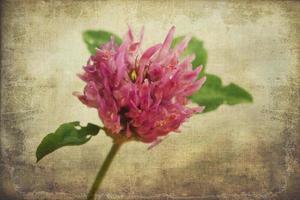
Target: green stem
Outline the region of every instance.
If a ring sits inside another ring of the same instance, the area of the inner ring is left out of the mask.
[[[115,156],[122,144],[123,143],[114,143],[109,152],[97,175],[87,197],[87,200],[93,200],[98,189],[104,178],[107,171],[108,171],[109,167],[113,160]]]

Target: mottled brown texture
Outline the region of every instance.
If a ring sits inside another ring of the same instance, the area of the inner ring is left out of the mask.
[[[101,134],[92,139],[88,144],[78,147],[66,147],[46,157],[39,163],[35,164],[35,149],[44,136],[63,122],[78,120],[85,122],[99,123],[96,111],[83,106],[71,93],[82,88],[83,84],[75,75],[88,58],[88,52],[80,34],[87,29],[104,29],[123,35],[129,23],[137,31],[143,24],[146,28],[145,46],[162,40],[171,25],[176,25],[178,35],[191,33],[204,41],[209,54],[207,71],[222,77],[224,83],[235,82],[253,93],[254,103],[235,106],[222,106],[215,112],[195,116],[182,127],[182,132],[170,135],[165,141],[148,152],[145,144],[132,142],[125,145],[117,156],[98,194],[98,199],[300,199],[300,168],[299,164],[300,150],[300,110],[299,35],[300,1],[89,1],[7,1],[1,1],[1,130],[0,193],[1,199],[84,199],[96,173],[111,145],[110,139]]]

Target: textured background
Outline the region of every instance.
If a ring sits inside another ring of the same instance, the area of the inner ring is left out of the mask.
[[[100,123],[95,110],[88,109],[70,94],[74,91],[82,90],[83,84],[75,75],[88,58],[88,52],[80,34],[87,29],[104,29],[120,34],[124,34],[129,23],[137,32],[144,24],[146,29],[144,47],[163,40],[166,33],[172,25],[176,26],[178,35],[190,33],[203,40],[208,51],[208,72],[221,76],[225,84],[234,82],[250,91],[254,98],[254,103],[235,106],[222,106],[215,112],[195,116],[182,127],[182,132],[173,134],[153,150],[147,151],[147,146],[140,143],[130,143],[124,146],[115,160],[98,194],[99,199],[300,199],[299,134],[300,130],[299,101],[300,92],[299,39],[300,2],[294,1],[226,1],[73,1],[13,1],[1,1],[1,130],[0,199],[83,199],[111,145],[110,139],[101,134],[95,137],[88,144],[78,147],[66,147],[46,157],[39,163],[35,164],[35,149],[45,134],[56,129],[59,124],[70,121],[79,120],[84,123],[89,122]]]

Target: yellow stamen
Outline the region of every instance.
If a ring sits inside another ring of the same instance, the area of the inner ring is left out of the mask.
[[[130,76],[131,80],[135,81],[137,77],[137,74],[135,70],[132,71]]]

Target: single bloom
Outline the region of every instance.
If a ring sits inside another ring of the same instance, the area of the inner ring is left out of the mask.
[[[178,131],[181,124],[194,114],[202,111],[204,107],[187,107],[188,97],[198,90],[199,90],[205,81],[205,77],[198,79],[198,76],[201,70],[201,65],[193,70],[192,63],[194,56],[189,56],[182,60],[178,59],[189,43],[190,37],[186,37],[181,43],[174,48],[171,47],[175,27],[172,27],[163,43],[156,44],[144,51],[141,50],[141,44],[143,37],[143,28],[137,41],[130,28],[124,37],[121,45],[117,45],[112,37],[110,41],[97,49],[96,54],[90,57],[84,69],[84,73],[78,76],[86,83],[83,94],[76,92],[74,93],[83,104],[97,109],[100,118],[107,130],[112,134],[123,134],[130,138],[134,138],[146,143],[158,141],[160,137],[164,136],[173,131]]]

